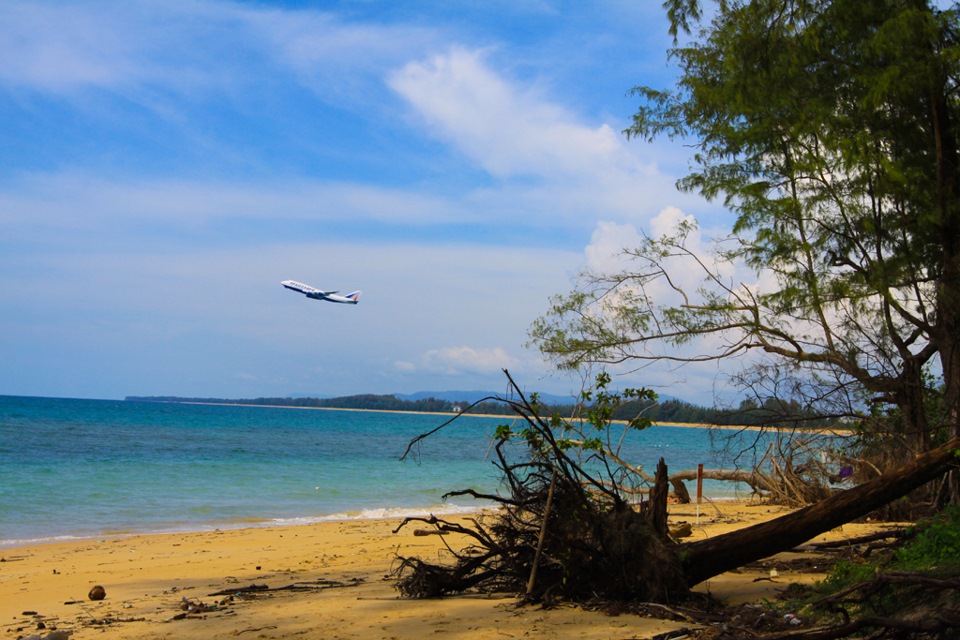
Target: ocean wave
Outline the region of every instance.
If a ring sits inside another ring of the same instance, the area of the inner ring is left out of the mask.
[[[408,507],[370,508],[340,512],[331,514],[315,516],[283,518],[279,518],[269,521],[266,526],[291,526],[343,520],[371,520],[416,517],[425,517],[430,515],[445,516],[476,513],[484,508],[484,505],[464,506],[449,504],[428,507]]]
[[[9,549],[17,547],[38,545],[45,544],[50,544],[62,542],[70,542],[88,539],[90,537],[66,535],[53,536],[24,539],[0,539],[0,549]]]

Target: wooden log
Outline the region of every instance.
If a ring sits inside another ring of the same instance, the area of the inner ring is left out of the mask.
[[[920,455],[910,463],[858,486],[838,493],[824,500],[779,518],[704,540],[683,544],[679,551],[685,575],[690,587],[721,573],[792,548],[820,534],[863,516],[958,467],[957,453],[960,448],[960,438],[955,438],[946,444]]]

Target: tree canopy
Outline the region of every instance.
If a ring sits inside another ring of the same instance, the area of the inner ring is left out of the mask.
[[[957,6],[920,0],[717,0],[708,23],[697,0],[666,0],[674,36],[686,32],[689,40],[670,51],[681,72],[675,88],[636,87],[632,92],[641,103],[626,136],[649,140],[666,135],[694,146],[691,172],[679,181],[678,188],[721,200],[733,215],[730,234],[705,251],[698,246],[699,231],[691,218],[683,218],[671,234],[645,237],[640,246],[624,249],[623,270],[585,272],[573,292],[553,298],[550,310],[531,328],[532,340],[561,366],[575,368],[590,363],[641,365],[651,360],[692,362],[742,357],[743,368],[728,367],[733,380],[841,416],[871,406],[897,410],[897,432],[915,453],[957,434],[960,409],[960,46]],[[932,393],[943,411],[930,413]],[[701,275],[694,285],[686,279],[693,270]]]

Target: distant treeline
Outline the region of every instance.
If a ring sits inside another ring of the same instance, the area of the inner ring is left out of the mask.
[[[784,425],[811,428],[835,426],[836,420],[820,419],[804,412],[795,403],[772,400],[760,405],[746,400],[735,410],[724,410],[698,406],[678,399],[670,399],[662,402],[650,403],[631,402],[623,405],[615,412],[614,419],[629,420],[641,414],[658,423],[685,423],[719,425]],[[465,412],[473,414],[514,415],[507,403],[489,400],[473,405],[468,401],[458,402],[433,398],[410,400],[400,399],[393,395],[363,394],[333,398],[317,398],[265,397],[250,399],[190,398],[174,396],[127,396],[126,401],[246,405],[419,412],[434,413],[454,413]],[[565,417],[572,416],[577,408],[573,405],[544,405],[543,415],[559,414]]]
[[[171,396],[128,396],[125,400],[132,401],[190,403],[250,405],[316,408],[378,410],[385,411],[402,411],[436,413],[455,413],[463,410],[470,406],[470,402],[455,402],[433,398],[410,400],[399,399],[393,395],[362,394],[335,398],[283,397],[265,397],[250,399],[194,398]],[[488,401],[475,406],[469,411],[473,413],[511,414],[509,407],[503,403]]]

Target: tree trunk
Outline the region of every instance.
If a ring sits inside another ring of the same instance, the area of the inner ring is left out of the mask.
[[[960,438],[955,438],[943,446],[924,453],[908,464],[868,482],[833,496],[813,505],[773,520],[705,540],[681,545],[680,554],[688,584],[692,586],[726,571],[792,548],[824,532],[863,516],[957,467],[957,451],[960,447]]]
[[[655,482],[650,494],[649,500],[643,504],[643,512],[646,519],[660,539],[668,540],[668,516],[667,509],[669,485],[667,466],[664,459],[660,457],[655,476]]]
[[[703,479],[739,482],[749,485],[756,492],[773,490],[776,488],[770,480],[753,470],[749,471],[740,469],[703,469]],[[670,475],[670,482],[683,481],[691,481],[696,479],[698,474],[696,469],[677,472]]]
[[[942,70],[930,95],[930,120],[935,152],[937,207],[943,250],[942,274],[937,287],[937,327],[934,335],[940,357],[944,387],[944,422],[951,438],[960,438],[960,334],[960,141],[960,124],[954,119],[955,111],[950,108],[950,96],[952,92],[946,71]],[[960,501],[960,473],[955,471],[946,478],[942,495],[945,502],[954,503]]]

